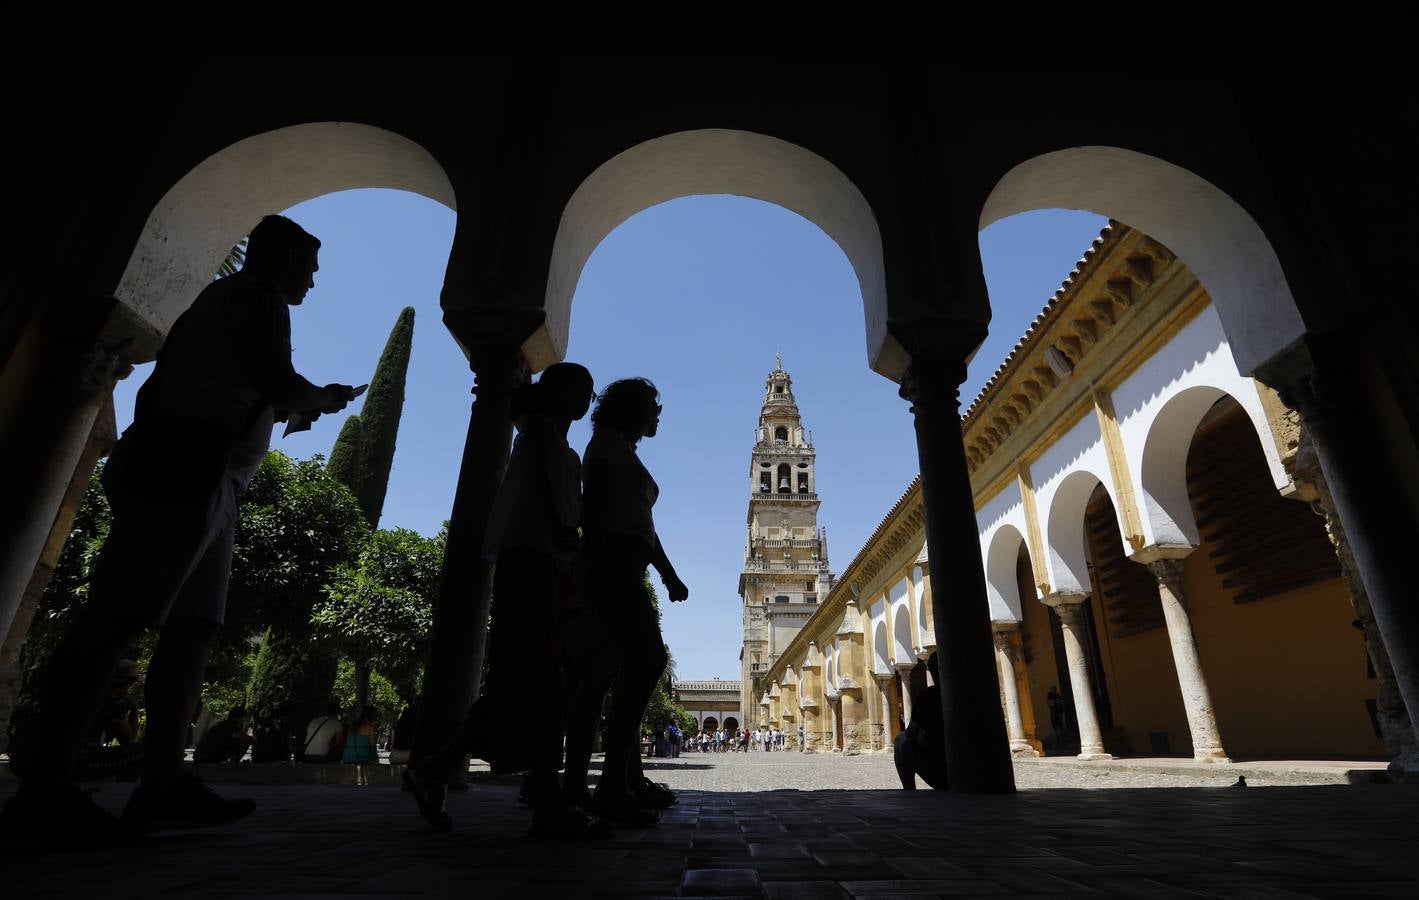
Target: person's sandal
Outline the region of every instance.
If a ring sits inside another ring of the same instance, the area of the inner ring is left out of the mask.
[[[445,807],[448,786],[441,782],[425,778],[414,766],[405,767],[402,777],[403,783],[415,800],[421,815],[434,829],[440,832],[452,831],[453,822]]]
[[[604,840],[614,836],[614,829],[611,823],[572,806],[536,809],[533,823],[528,832],[529,837],[551,840]]]
[[[667,809],[678,804],[678,798],[668,785],[651,781],[648,777],[643,777],[640,783],[633,785],[630,789],[632,794],[641,805],[650,809]]]

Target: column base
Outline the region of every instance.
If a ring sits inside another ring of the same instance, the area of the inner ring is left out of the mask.
[[[1082,761],[1102,761],[1115,759],[1113,755],[1109,753],[1101,751],[1086,751],[1078,754],[1076,758]]]
[[[1199,763],[1218,764],[1230,764],[1232,761],[1220,747],[1215,749],[1208,749],[1198,750],[1194,752],[1194,761]]]
[[[1012,757],[1031,758],[1039,758],[1041,755],[1038,750],[1024,740],[1019,742],[1011,742],[1010,747],[1010,752]]]
[[[1397,758],[1390,762],[1387,768],[1387,773],[1391,782],[1395,784],[1419,784],[1419,752],[1415,752]]]

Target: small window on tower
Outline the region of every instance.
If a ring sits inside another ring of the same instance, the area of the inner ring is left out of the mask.
[[[790,602],[790,598],[786,595],[777,595],[774,599],[776,604],[786,604]]]
[[[788,432],[786,427],[780,426],[775,429],[775,442],[787,442],[788,438]]]
[[[813,591],[813,584],[810,580],[809,582],[805,582],[805,586],[804,591]]]
[[[809,594],[811,595],[805,595],[805,603],[812,604],[817,604],[817,599],[816,595]]]
[[[776,394],[780,394],[784,393],[784,389],[783,385],[775,385],[774,391]]]
[[[806,472],[798,472],[798,493],[808,493],[808,477]]]

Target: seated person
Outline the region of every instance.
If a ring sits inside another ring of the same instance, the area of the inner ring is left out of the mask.
[[[940,690],[937,652],[933,652],[926,662],[934,683],[912,696],[912,717],[907,729],[898,735],[894,742],[894,761],[904,789],[916,790],[915,777],[919,776],[931,787],[938,790],[948,789],[944,721]]]
[[[133,660],[123,659],[118,663],[106,695],[82,742],[76,759],[74,776],[77,781],[103,780],[113,778],[121,780],[132,778],[140,774],[144,755],[144,744],[138,740],[138,708],[127,695],[140,678],[139,666]]]
[[[325,715],[313,718],[307,725],[301,758],[307,763],[339,762],[343,748],[343,732],[339,704],[331,702],[328,706]]]
[[[376,746],[376,721],[378,713],[375,707],[366,705],[347,735],[341,760],[345,763],[354,763],[358,764],[378,762]]]
[[[239,762],[251,744],[252,738],[246,734],[246,712],[243,706],[233,706],[224,720],[212,726],[205,732],[195,748],[193,762],[198,763]]]

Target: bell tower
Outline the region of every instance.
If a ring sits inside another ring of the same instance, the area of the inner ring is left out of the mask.
[[[777,357],[775,369],[767,375],[759,422],[751,454],[745,561],[739,584],[743,616],[743,642],[741,650],[741,700],[745,712],[755,710],[764,691],[763,674],[812,615],[833,584],[828,559],[826,529],[818,526],[819,499],[811,432],[805,431],[793,391],[792,380]]]

